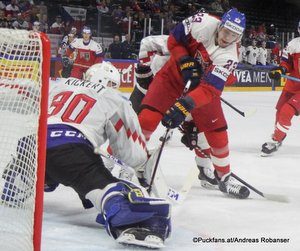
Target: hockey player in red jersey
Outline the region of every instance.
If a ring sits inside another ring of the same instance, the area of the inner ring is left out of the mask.
[[[142,101],[153,79],[153,76],[163,67],[170,57],[170,53],[167,47],[168,35],[158,35],[156,36],[149,36],[142,39],[139,52],[139,63],[135,69],[135,73],[137,82],[131,95],[130,99],[133,108],[136,112],[138,114],[140,110]],[[195,149],[196,158],[195,159],[199,172],[198,178],[200,179],[201,185],[206,188],[214,188],[218,189],[217,182],[214,176],[210,159],[210,148],[203,133],[200,133],[192,121],[185,123],[181,130],[183,134],[181,141],[191,150]],[[170,130],[167,136],[167,140],[171,139],[174,130]],[[192,141],[194,145],[191,145]]]
[[[71,54],[76,50],[76,56],[71,73],[71,77],[82,79],[83,75],[91,65],[102,62],[103,58],[103,51],[101,45],[95,41],[91,37],[91,29],[85,26],[83,29],[82,34],[83,37],[75,39],[69,46],[66,52],[66,57],[62,58],[63,61],[68,61]]]
[[[178,126],[191,114],[198,129],[204,132],[211,149],[211,157],[215,170],[215,175],[218,181],[219,189],[226,194],[238,198],[246,198],[250,195],[248,188],[234,183],[230,171],[227,125],[221,106],[220,97],[225,84],[233,78],[232,71],[236,68],[238,61],[237,43],[242,37],[245,27],[245,15],[232,8],[222,16],[222,20],[205,13],[198,13],[177,25],[171,33],[168,39],[168,48],[171,54],[170,59],[156,75],[142,103],[142,108],[139,117],[143,132],[148,140],[161,120],[166,127],[173,128]],[[185,86],[189,81],[190,89],[185,97],[181,97]]]
[[[274,131],[272,135],[271,141],[267,142],[262,145],[261,156],[269,156],[273,154],[280,147],[288,132],[291,126],[291,122],[293,117],[299,115],[300,109],[300,83],[295,81],[287,79],[286,83],[278,100],[276,107],[275,127]],[[269,76],[274,79],[280,79],[282,74],[291,73],[289,75],[300,79],[300,36],[290,41],[284,50],[282,55],[281,60],[279,67],[275,70],[269,73]],[[300,34],[300,22],[299,20],[298,31]]]

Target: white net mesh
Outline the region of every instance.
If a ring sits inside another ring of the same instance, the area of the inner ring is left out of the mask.
[[[0,130],[0,221],[0,250],[33,250],[33,231],[35,200],[35,192],[38,146],[37,142],[38,134],[38,126],[40,111],[41,81],[42,67],[42,44],[39,34],[22,30],[0,29]]]

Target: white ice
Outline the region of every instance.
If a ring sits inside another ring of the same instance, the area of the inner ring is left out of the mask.
[[[293,119],[293,124],[287,137],[279,151],[272,157],[260,157],[261,145],[269,139],[273,129],[276,103],[280,92],[225,92],[222,97],[245,112],[257,107],[257,111],[252,117],[244,118],[227,106],[223,105],[229,128],[229,134],[232,171],[254,187],[265,193],[282,194],[289,197],[290,203],[282,203],[269,201],[252,192],[249,199],[241,200],[227,198],[219,191],[206,190],[202,188],[197,180],[187,197],[184,203],[173,207],[173,224],[172,237],[166,243],[165,250],[245,251],[249,250],[278,251],[286,250],[293,251],[300,250],[300,145],[300,122],[298,117]],[[95,223],[96,212],[94,209],[84,210],[75,192],[66,187],[61,186],[54,192],[45,194],[42,246],[42,251],[87,251],[110,250],[144,250],[140,248],[125,247],[118,244],[106,234],[105,230]],[[180,132],[175,132],[173,138],[164,149],[161,161],[161,166],[170,186],[179,189],[188,171],[195,165],[194,154],[180,143]],[[193,243],[193,237],[212,238],[259,238],[284,238],[289,239],[287,243],[219,243],[207,242]],[[166,131],[161,125],[150,143],[159,145],[158,137]]]

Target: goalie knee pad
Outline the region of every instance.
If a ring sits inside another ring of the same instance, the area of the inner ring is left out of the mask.
[[[145,229],[149,230],[153,234],[164,240],[169,236],[171,230],[170,223],[170,204],[163,199],[157,198],[145,197],[146,192],[142,189],[129,182],[121,181],[123,182],[114,183],[110,185],[101,198],[101,214],[98,215],[96,221],[101,224],[105,225],[108,234],[117,239],[123,231],[130,228]],[[85,197],[93,202],[93,198],[89,192]]]

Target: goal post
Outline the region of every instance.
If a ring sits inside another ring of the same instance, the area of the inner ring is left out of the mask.
[[[10,251],[19,250],[25,251],[30,250],[39,251],[41,247],[44,177],[45,173],[47,126],[48,88],[50,71],[50,42],[45,34],[29,31],[0,28],[0,136],[0,250],[6,250]]]

